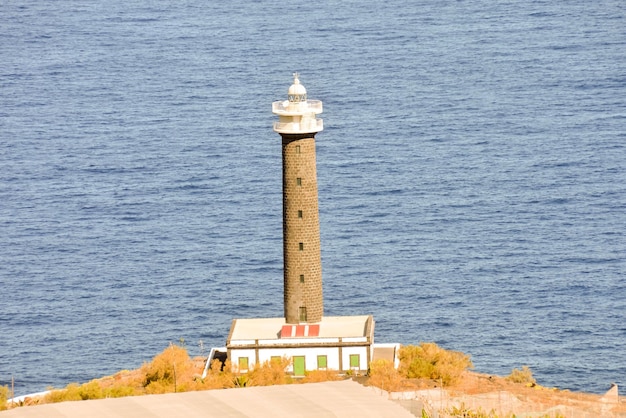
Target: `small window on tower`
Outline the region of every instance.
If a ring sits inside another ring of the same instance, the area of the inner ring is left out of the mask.
[[[302,184],[302,180],[301,178],[297,178],[296,181],[297,186],[301,186]]]
[[[305,280],[304,275],[300,275],[300,283],[304,283]]]
[[[304,243],[300,242],[302,243],[299,243],[299,250],[302,251],[303,251],[304,247]]]
[[[301,152],[300,144],[299,146],[298,144],[295,148],[296,154],[300,154]]]
[[[298,210],[298,218],[301,218],[299,219],[303,218],[303,212],[302,210]]]
[[[299,309],[299,313],[300,321],[305,322],[307,321],[307,318],[306,307],[300,307]]]

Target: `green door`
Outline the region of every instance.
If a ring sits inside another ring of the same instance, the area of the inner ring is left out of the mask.
[[[294,356],[293,359],[294,375],[297,376],[304,376],[305,374],[305,357],[303,356]]]

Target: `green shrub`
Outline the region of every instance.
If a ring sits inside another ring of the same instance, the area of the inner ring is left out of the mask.
[[[510,375],[505,378],[505,379],[514,383],[518,383],[525,384],[529,386],[533,386],[537,383],[532,374],[532,372],[528,366],[522,366],[522,369],[513,369]]]
[[[444,385],[448,385],[455,382],[466,369],[474,367],[469,356],[457,351],[451,351],[440,348],[436,343],[420,343],[419,347],[411,345],[401,347],[399,354],[400,362],[400,374],[408,378],[424,378],[441,380]]]

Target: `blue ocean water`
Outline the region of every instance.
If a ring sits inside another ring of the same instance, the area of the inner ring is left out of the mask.
[[[316,137],[326,315],[374,314],[377,342],[433,342],[471,355],[477,371],[505,375],[528,364],[541,385],[597,392],[626,381],[626,5],[621,1],[432,1],[236,1],[205,5],[194,2],[77,1],[7,3],[0,10],[0,385],[14,383],[18,395],[138,367],[173,342],[184,340],[192,356],[224,344],[232,318],[282,316],[282,222],[280,138],[272,129],[271,101],[284,99],[293,72],[298,70],[311,98],[323,100],[325,130]]]

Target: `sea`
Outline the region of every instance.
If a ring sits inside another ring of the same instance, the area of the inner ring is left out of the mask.
[[[325,315],[374,315],[376,342],[411,344],[429,342],[471,355],[475,371],[505,376],[527,364],[540,386],[600,393],[626,382],[626,3],[622,0],[450,0],[207,1],[112,0],[6,1],[0,8],[0,385],[13,386],[17,396],[138,368],[173,343],[186,346],[191,356],[207,355],[211,347],[224,346],[233,318],[283,316],[281,139],[272,129],[271,102],[285,99],[295,71],[311,97],[324,103],[324,131],[316,136]]]

